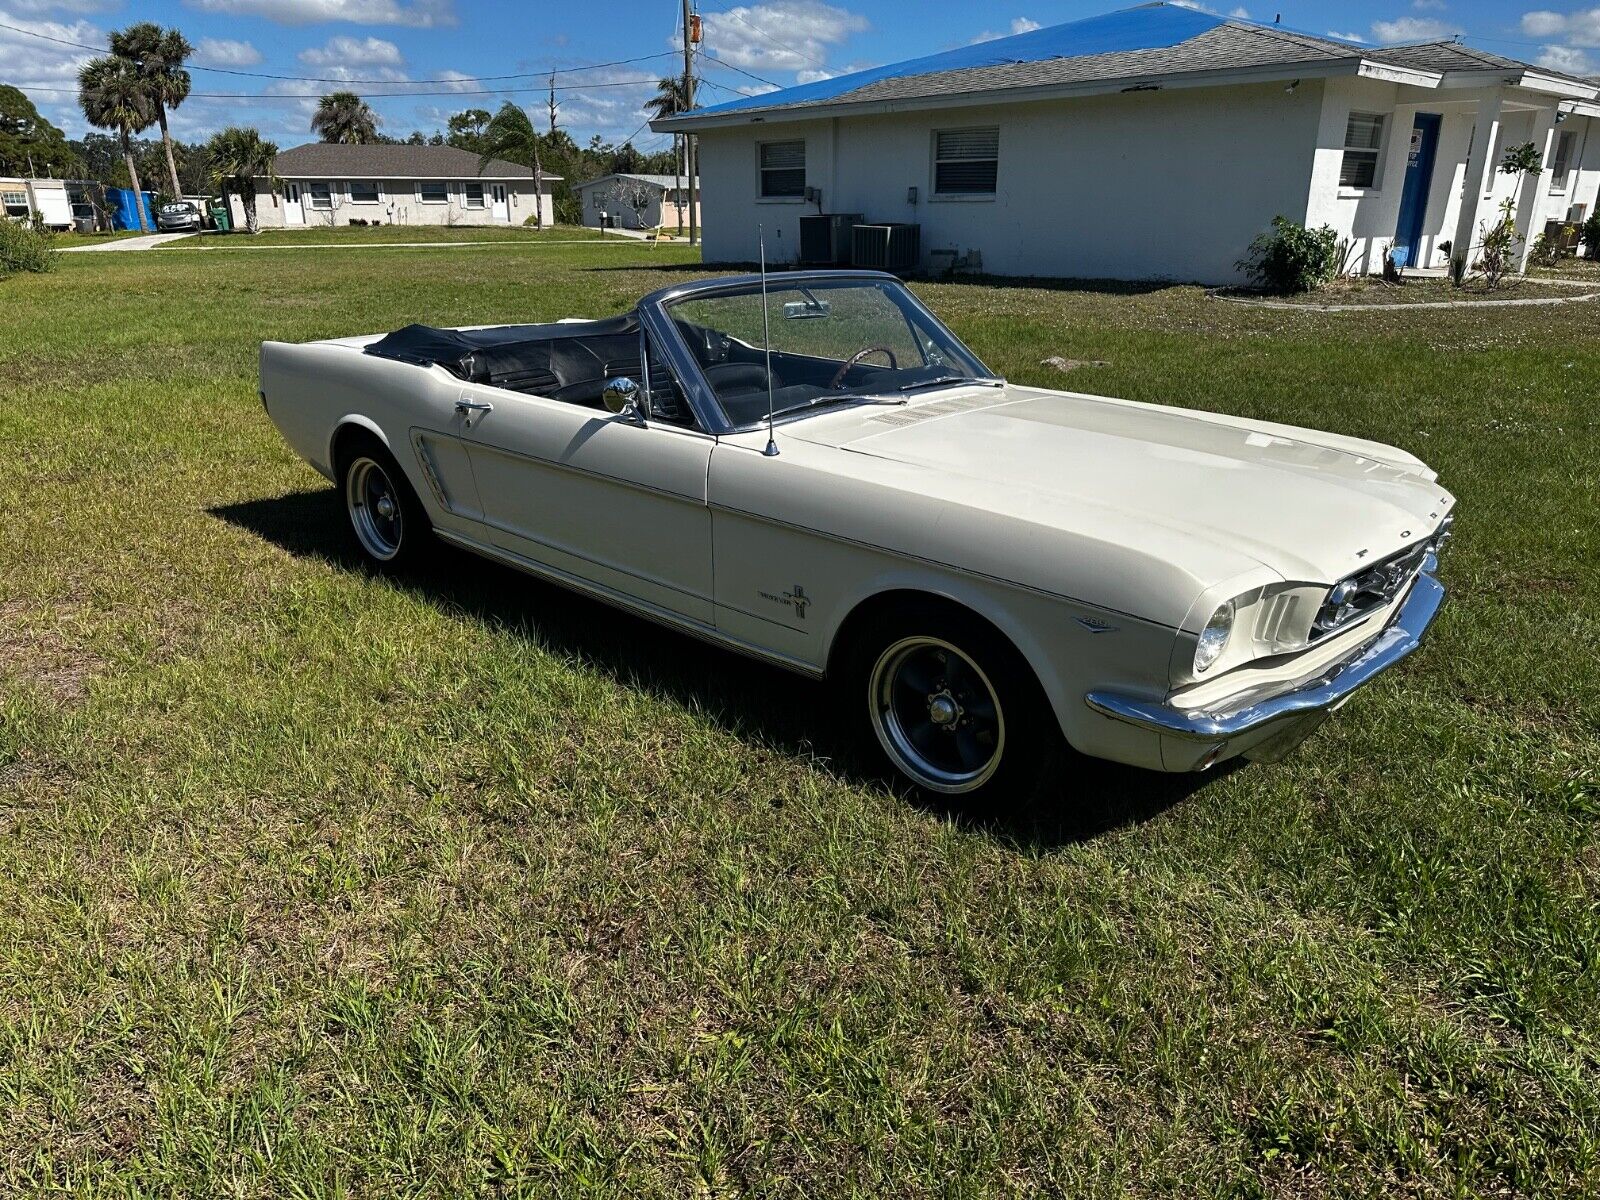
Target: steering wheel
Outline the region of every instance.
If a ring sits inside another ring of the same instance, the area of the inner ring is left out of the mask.
[[[867,356],[874,353],[880,353],[886,356],[889,361],[890,369],[899,369],[896,357],[892,350],[883,346],[868,346],[851,355],[841,366],[829,384],[829,390],[834,390],[838,388],[849,370]]]

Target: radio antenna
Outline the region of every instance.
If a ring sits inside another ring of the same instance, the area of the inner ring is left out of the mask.
[[[763,327],[766,379],[768,402],[767,420],[769,439],[763,454],[768,457],[777,456],[779,451],[776,445],[773,432],[774,416],[774,400],[771,365],[770,332],[770,320],[768,308],[766,258],[765,258],[764,225],[758,225],[758,239],[760,246],[760,263],[763,311]]]

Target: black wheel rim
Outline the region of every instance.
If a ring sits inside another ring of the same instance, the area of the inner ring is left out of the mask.
[[[912,637],[886,648],[874,667],[869,684],[869,701],[874,730],[889,757],[904,773],[926,789],[954,795],[975,790],[990,780],[1000,765],[1005,746],[1005,718],[994,686],[974,659],[949,642],[931,637]]]

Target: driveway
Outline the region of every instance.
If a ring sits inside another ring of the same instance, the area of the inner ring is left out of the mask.
[[[178,232],[176,233],[159,233],[127,238],[114,239],[101,243],[79,246],[61,247],[60,251],[65,253],[80,252],[102,252],[144,250],[183,238],[195,236],[193,232]]]

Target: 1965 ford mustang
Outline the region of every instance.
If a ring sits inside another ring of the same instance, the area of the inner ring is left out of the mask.
[[[1030,796],[1060,783],[1067,750],[1171,772],[1203,770],[1231,756],[1281,757],[1362,685],[1412,651],[1442,603],[1435,558],[1449,535],[1454,499],[1415,456],[1372,441],[1228,416],[1010,384],[995,375],[893,276],[830,271],[719,278],[663,289],[616,319],[454,329],[414,325],[389,334],[261,347],[261,395],[269,414],[295,450],[340,487],[359,548],[378,565],[404,564],[436,537],[795,671],[834,680],[895,771],[930,792]]]

